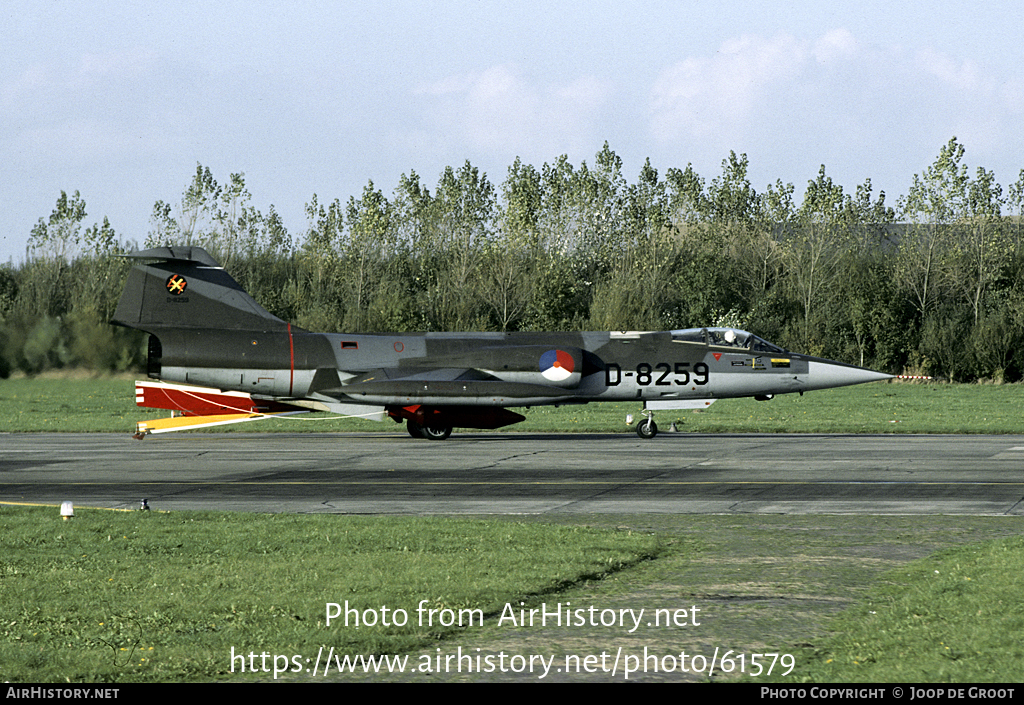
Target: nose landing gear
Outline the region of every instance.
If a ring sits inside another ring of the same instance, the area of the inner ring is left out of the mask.
[[[639,437],[646,440],[654,438],[657,434],[658,428],[653,419],[653,410],[645,408],[643,411],[645,418],[638,422],[636,426],[636,432]]]

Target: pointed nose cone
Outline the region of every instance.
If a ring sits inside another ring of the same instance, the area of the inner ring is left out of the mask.
[[[809,390],[825,389],[891,379],[892,375],[854,366],[827,360],[813,358],[808,360],[808,373],[804,389]]]

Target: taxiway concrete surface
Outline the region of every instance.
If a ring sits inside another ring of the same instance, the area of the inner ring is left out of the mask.
[[[88,434],[0,434],[0,503],[54,504],[69,500],[82,507],[137,508],[144,497],[153,509],[372,514],[706,513],[1024,515],[1024,436],[703,435],[667,433],[645,442],[630,434],[580,435],[539,435],[508,433],[458,433],[443,443],[413,439],[404,434],[185,434],[135,441],[126,435]]]

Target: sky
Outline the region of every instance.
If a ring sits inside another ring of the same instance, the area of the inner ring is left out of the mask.
[[[592,163],[605,142],[622,158],[624,175],[632,184],[647,158],[660,173],[689,164],[710,183],[731,152],[748,155],[752,185],[760,192],[778,180],[795,185],[798,199],[821,166],[850,193],[868,178],[892,206],[954,135],[966,149],[965,164],[993,171],[1005,190],[1024,170],[1024,19],[1016,2],[638,2],[475,2],[470,0],[349,2],[54,2],[50,0],[7,0],[0,9],[3,41],[0,66],[0,262],[22,262],[32,226],[50,215],[61,192],[79,192],[87,207],[86,227],[107,217],[122,241],[144,242],[156,200],[177,204],[200,163],[222,184],[242,172],[254,206],[265,214],[272,204],[291,234],[300,239],[308,227],[304,208],[315,194],[321,203],[358,197],[370,180],[390,198],[402,175],[415,171],[431,191],[446,166],[475,165],[499,186],[516,157],[539,168],[565,154],[573,164]]]

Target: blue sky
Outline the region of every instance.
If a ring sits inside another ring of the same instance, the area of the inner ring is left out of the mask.
[[[1024,25],[1018,3],[622,2],[259,2],[65,2],[9,0],[2,7],[4,50],[0,56],[0,261],[20,261],[32,226],[52,211],[60,191],[80,191],[88,210],[86,225],[108,218],[123,240],[144,240],[155,200],[177,203],[200,162],[223,184],[233,172],[244,172],[253,205],[265,213],[272,203],[294,236],[306,230],[304,207],[316,193],[321,203],[357,196],[370,179],[389,196],[402,174],[414,169],[431,189],[445,166],[472,162],[499,185],[516,156],[538,167],[566,153],[573,164],[590,163],[605,141],[624,161],[625,178],[633,182],[647,156],[660,172],[690,163],[707,181],[717,175],[730,151],[748,154],[753,184],[759,191],[777,179],[795,184],[798,196],[821,165],[850,192],[868,177],[893,205],[954,134],[966,148],[966,164],[993,170],[1004,187],[1016,181],[1024,164]]]

